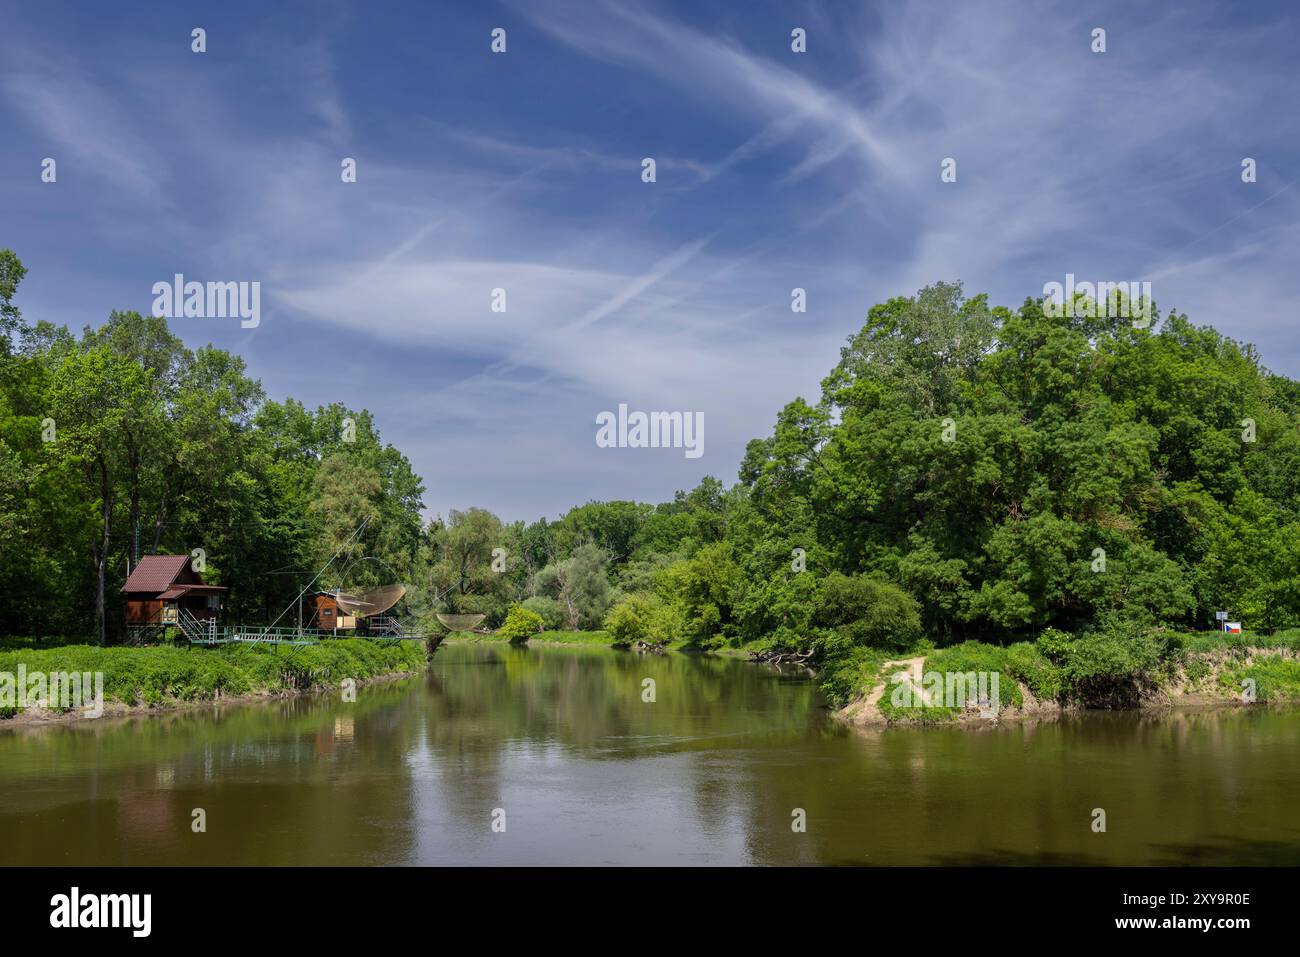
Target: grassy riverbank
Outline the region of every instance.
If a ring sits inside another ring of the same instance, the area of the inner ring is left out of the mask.
[[[608,632],[598,630],[590,631],[545,630],[529,638],[527,643],[534,644],[581,645],[603,647],[613,647],[612,639]],[[508,644],[510,639],[495,633],[483,634],[468,632],[450,632],[446,640],[453,642],[478,642]]]
[[[201,648],[162,646],[134,647],[104,647],[80,644],[36,647],[22,639],[6,639],[0,655],[0,674],[16,675],[21,664],[27,674],[103,672],[105,701],[127,709],[159,707],[224,699],[336,688],[347,678],[359,681],[417,673],[425,666],[423,642],[409,641],[382,644],[361,639],[341,639],[295,648],[286,646]],[[17,709],[10,707],[0,710],[0,717],[14,717]]]
[[[530,645],[561,645],[616,648],[611,634],[603,630],[584,631],[568,630],[545,630],[528,639]],[[720,647],[702,650],[685,639],[663,645],[664,650],[688,653],[705,653],[728,657],[749,657],[749,648]],[[469,642],[508,643],[508,639],[494,634],[486,635],[468,632],[451,632],[445,640],[453,642]]]
[[[856,645],[837,653],[834,649],[813,662],[821,690],[847,718],[864,723],[929,723],[959,721],[980,710],[975,702],[952,702],[925,683],[933,676],[997,675],[996,706],[1007,717],[1066,708],[1143,708],[1187,704],[1268,704],[1300,701],[1300,628],[1271,635],[1112,630],[1072,634],[1048,628],[1033,641],[996,645],[970,641],[942,648],[923,642],[902,651]],[[381,644],[359,639],[342,639],[299,648],[237,646],[211,649],[170,646],[106,647],[18,637],[0,639],[0,674],[16,674],[21,664],[27,672],[103,672],[105,700],[111,711],[140,710],[236,698],[335,688],[347,677],[359,681],[417,673],[426,665],[422,642]],[[614,648],[612,636],[606,631],[547,630],[528,639],[534,645]],[[665,650],[743,656],[767,646],[761,643],[704,649],[680,640]],[[459,632],[448,635],[447,641],[506,644],[505,637]],[[916,674],[915,694],[897,694],[900,671]],[[17,709],[0,706],[0,718],[14,718]]]
[[[1267,636],[1248,633],[1229,635],[1218,632],[1184,633],[1156,630],[1136,634],[1102,630],[1074,635],[1047,628],[1036,640],[1001,646],[971,641],[939,649],[925,644],[902,654],[859,648],[825,662],[820,679],[824,691],[846,716],[861,722],[944,722],[957,720],[979,710],[977,702],[955,703],[945,693],[949,675],[997,675],[996,706],[1008,715],[1062,708],[1103,708],[1132,709],[1188,705],[1240,705],[1300,702],[1300,628]],[[904,671],[916,676],[911,680],[897,678]]]
[[[1265,636],[1249,632],[1233,635],[1216,632],[1183,633],[1116,623],[1077,633],[1045,628],[1034,640],[1001,645],[971,641],[939,648],[927,640],[892,648],[824,641],[813,645],[817,653],[808,662],[824,695],[848,717],[865,723],[894,722],[942,723],[960,720],[980,711],[974,688],[968,702],[947,694],[948,677],[987,675],[987,692],[996,694],[997,709],[1007,717],[1084,708],[1137,709],[1177,705],[1268,704],[1300,701],[1300,628]],[[609,631],[546,631],[529,638],[530,645],[615,647]],[[741,656],[776,648],[770,641],[701,647],[685,639],[663,645],[666,651]],[[902,670],[916,673],[915,694],[895,693],[900,682],[894,679]],[[506,643],[506,637],[455,632],[448,640]],[[935,696],[934,675],[941,683]]]

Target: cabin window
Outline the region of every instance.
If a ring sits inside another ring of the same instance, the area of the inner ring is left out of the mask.
[[[219,595],[215,594],[210,594],[206,596],[206,608],[214,610],[219,609],[220,605]]]

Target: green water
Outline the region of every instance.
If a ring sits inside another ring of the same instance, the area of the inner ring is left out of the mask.
[[[1264,710],[1186,714],[1157,718],[1094,713],[1058,723],[977,730],[897,728],[863,734],[836,724],[805,675],[728,659],[678,655],[650,657],[599,649],[448,645],[439,650],[428,675],[394,685],[361,687],[356,703],[320,696],[131,719],[39,727],[0,726],[0,864],[954,864],[983,863],[1142,864],[1300,864],[1300,712]],[[1093,808],[1106,810],[1106,833],[1092,831]],[[195,808],[206,813],[206,832],[192,830]],[[804,810],[806,832],[792,830],[795,808]],[[642,701],[645,678],[654,679],[654,702]]]

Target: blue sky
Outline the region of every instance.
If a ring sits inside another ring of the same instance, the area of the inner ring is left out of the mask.
[[[1150,280],[1157,303],[1256,344],[1270,369],[1300,378],[1300,344],[1293,286],[1300,250],[1298,10],[1291,4],[887,3],[522,3],[38,4],[8,7],[0,40],[0,239],[30,267],[20,298],[27,319],[96,326],[113,308],[149,311],[152,285],[181,271],[188,279],[262,282],[262,325],[242,330],[237,320],[176,319],[172,326],[192,347],[209,342],[241,354],[273,398],[366,407],[425,479],[430,513],[481,504],[510,519],[552,516],[592,498],[664,500],[709,473],[731,483],[747,440],[768,433],[778,409],[796,395],[812,396],[872,304],[943,279],[1012,306],[1072,272],[1081,280]],[[595,416],[618,407],[704,413],[705,451],[597,448]],[[58,182],[40,182],[42,158],[58,160]],[[791,288],[807,289],[808,312],[790,311]],[[358,182],[341,182],[341,158],[357,159]],[[207,30],[207,53],[190,52],[192,27]],[[808,53],[790,51],[792,28],[807,30]],[[507,30],[507,53],[491,54],[490,31]],[[494,287],[507,289],[507,313],[489,310]],[[1241,182],[1242,158],[1257,160],[1258,182]],[[656,158],[657,183],[641,182],[642,158]],[[1093,28],[1107,30],[1107,52],[1090,52]],[[940,163],[957,159],[957,182],[941,183]]]

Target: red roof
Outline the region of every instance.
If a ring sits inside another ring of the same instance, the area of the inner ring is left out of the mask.
[[[126,581],[122,590],[126,592],[158,593],[177,583],[177,579],[186,568],[190,557],[186,555],[147,555],[142,557]]]
[[[156,596],[158,600],[172,600],[187,595],[199,595],[216,594],[228,590],[227,587],[203,584],[178,584],[168,587],[166,591]]]

